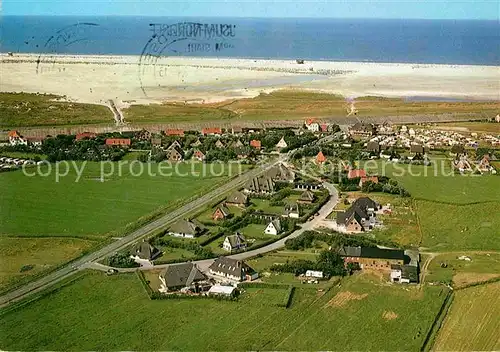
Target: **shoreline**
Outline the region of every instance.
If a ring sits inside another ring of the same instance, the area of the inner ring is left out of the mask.
[[[282,89],[292,89],[333,94],[349,98],[369,96],[396,98],[450,99],[464,101],[500,101],[498,78],[500,74],[500,66],[458,65],[327,61],[309,61],[299,64],[294,60],[275,60],[199,57],[159,57],[155,64],[142,64],[138,55],[107,55],[9,54],[1,53],[0,58],[4,68],[0,91],[5,92],[49,93],[65,96],[71,101],[102,104],[113,98],[120,108],[131,104],[152,104],[166,102],[201,103],[214,103],[230,100],[255,97],[260,94]]]

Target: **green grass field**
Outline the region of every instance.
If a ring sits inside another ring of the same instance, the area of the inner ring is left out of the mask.
[[[24,93],[0,93],[0,123],[0,127],[5,127],[46,126],[109,123],[113,123],[113,117],[111,111],[105,106],[70,102],[58,101],[59,96],[53,95],[43,95]]]
[[[68,238],[16,238],[0,236],[0,247],[2,251],[0,270],[0,292],[7,290],[16,285],[26,282],[32,278],[69,261],[95,246],[97,242],[82,239]],[[31,270],[20,270],[25,266],[31,266]]]
[[[229,166],[181,163],[177,166],[179,173],[163,177],[158,172],[156,176],[151,176],[145,171],[141,176],[133,177],[138,174],[138,162],[131,171],[127,165],[122,167],[121,177],[118,172],[118,163],[113,163],[116,172],[101,182],[100,163],[87,163],[79,182],[75,182],[77,173],[74,169],[65,177],[56,182],[55,177],[44,177],[40,176],[28,177],[19,171],[0,174],[0,188],[2,188],[0,226],[2,233],[11,235],[48,236],[52,235],[101,237],[110,231],[121,228],[158,209],[178,206],[181,201],[203,192],[228,178]],[[211,166],[222,176],[211,176],[209,171]],[[152,172],[157,172],[157,164],[149,164],[152,168]],[[111,168],[109,164],[104,167],[107,172]],[[231,170],[236,174],[236,164]],[[163,170],[167,173],[174,170]]]
[[[425,276],[425,282],[434,282],[453,283],[454,287],[458,287],[477,282],[482,282],[500,276],[500,252],[492,253],[460,252],[449,254],[442,254],[434,257],[427,267],[427,273]],[[457,259],[462,256],[470,257],[471,261]],[[445,263],[447,267],[441,267],[441,263]]]
[[[436,251],[459,250],[496,250],[500,249],[500,218],[497,214],[499,202],[493,202],[465,205],[458,205],[444,204],[427,201],[417,201],[417,210],[422,236],[422,246]]]
[[[500,335],[498,332],[498,327],[500,323],[500,297],[498,293],[500,290],[500,282],[473,287],[458,291],[454,295],[454,299],[451,308],[437,337],[433,350],[438,351],[491,351],[500,350]]]
[[[4,350],[230,350],[334,350],[342,346],[342,350],[416,350],[420,347],[445,295],[445,288],[427,287],[421,290],[415,287],[376,285],[357,276],[344,280],[342,287],[321,293],[314,289],[298,288],[289,309],[276,306],[277,299],[282,297],[283,290],[263,289],[252,289],[242,295],[238,303],[213,300],[150,300],[135,273],[108,277],[101,273],[92,273],[47,296],[21,307],[2,311],[1,320],[0,344]]]
[[[335,116],[342,117],[346,115],[347,104],[343,97],[325,93],[318,93],[296,90],[280,90],[268,94],[263,93],[256,97],[203,105],[197,104],[186,105],[182,104],[142,105],[133,105],[125,110],[126,120],[132,122],[178,122],[221,121],[282,120],[301,119],[313,116],[318,118]],[[498,109],[498,104],[494,102],[467,103],[461,102],[453,103],[431,102],[410,102],[399,99],[395,99],[372,97],[357,97],[356,107],[358,111],[357,117],[374,116],[389,116],[423,114],[439,114],[444,113],[465,114],[482,112],[494,116]]]
[[[14,158],[33,159],[38,156],[41,160],[43,160],[47,158],[45,155],[41,154],[32,153],[18,152],[10,152],[2,151],[1,153],[0,151],[0,156]]]
[[[450,165],[448,159],[435,167],[429,166],[397,164],[379,161],[365,161],[364,164],[367,172],[392,177],[402,184],[410,193],[414,198],[446,203],[459,204],[466,204],[490,201],[500,201],[500,177],[495,175],[469,176],[452,175],[450,172]]]

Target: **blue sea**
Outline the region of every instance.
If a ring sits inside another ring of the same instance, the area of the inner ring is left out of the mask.
[[[294,59],[340,61],[445,64],[500,65],[500,25],[498,21],[457,20],[316,19],[208,18],[150,17],[77,17],[66,16],[32,17],[4,16],[0,21],[0,52],[79,54],[138,55],[168,41],[168,46],[154,52],[159,55],[176,56],[187,56],[277,59]]]

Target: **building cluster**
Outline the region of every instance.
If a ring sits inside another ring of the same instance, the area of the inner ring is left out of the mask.
[[[233,296],[237,290],[238,283],[257,279],[259,276],[257,272],[242,260],[238,260],[226,257],[218,257],[209,267],[207,272],[202,272],[195,263],[172,264],[159,274],[160,285],[159,292],[166,294],[179,294],[198,295],[221,296]]]
[[[385,274],[389,277],[391,282],[404,283],[418,283],[419,279],[419,265],[420,257],[418,251],[372,247],[361,247],[363,246],[354,247],[350,246],[340,247],[338,254],[344,259],[345,266],[353,265],[359,269],[365,271],[377,271]]]
[[[336,218],[336,223],[339,231],[349,233],[357,233],[369,231],[376,227],[381,226],[381,221],[377,217],[377,213],[383,213],[383,207],[379,204],[368,197],[360,197],[354,201],[346,211],[338,212]]]
[[[44,162],[40,161],[36,162],[36,161],[30,159],[20,158],[4,157],[0,157],[0,171],[5,171],[17,169],[25,165],[36,165]]]

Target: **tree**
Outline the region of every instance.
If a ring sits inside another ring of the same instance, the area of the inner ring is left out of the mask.
[[[323,271],[324,275],[329,276],[341,276],[345,275],[344,262],[342,258],[339,254],[329,250],[326,250],[321,252],[317,261],[317,266],[319,270]]]

